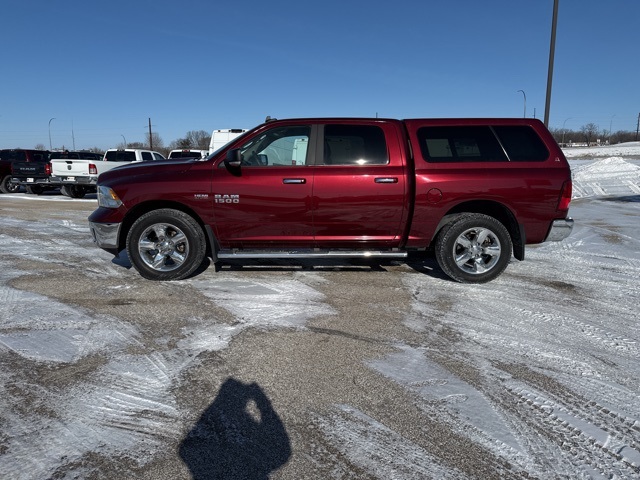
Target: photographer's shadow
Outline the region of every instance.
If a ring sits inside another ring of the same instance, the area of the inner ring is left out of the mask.
[[[283,466],[291,456],[291,445],[284,425],[261,388],[256,383],[245,384],[229,377],[221,387],[215,400],[203,413],[197,423],[186,436],[180,445],[180,455],[195,480],[226,479],[267,479],[269,473]]]

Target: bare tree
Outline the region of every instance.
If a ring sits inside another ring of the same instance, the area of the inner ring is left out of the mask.
[[[187,132],[186,137],[190,144],[190,148],[203,150],[209,148],[210,140],[211,135],[202,129],[197,131],[191,131]]]
[[[154,132],[150,136],[147,132],[146,137],[146,147],[142,147],[145,148],[151,148],[151,146],[153,150],[159,150],[163,148],[164,147],[164,143],[162,139],[159,135],[158,133]]]
[[[589,123],[581,127],[581,131],[586,141],[587,145],[589,145],[597,138],[600,133],[599,129],[597,125],[593,123]]]
[[[203,130],[196,131],[189,131],[184,138],[177,139],[170,143],[169,148],[170,150],[179,149],[195,149],[206,150],[209,148],[210,138],[210,134]]]
[[[588,142],[593,143],[596,138],[601,135],[605,138],[609,137],[608,129],[602,132],[592,123],[582,127],[579,132],[570,129],[558,128],[550,128],[550,131],[560,146],[569,146],[584,139]],[[636,133],[635,131],[618,130],[610,133],[610,143],[614,144],[634,141]]]

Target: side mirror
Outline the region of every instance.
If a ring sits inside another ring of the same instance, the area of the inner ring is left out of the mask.
[[[225,160],[225,165],[229,168],[240,168],[242,160],[242,155],[239,149],[232,149],[227,152]]]

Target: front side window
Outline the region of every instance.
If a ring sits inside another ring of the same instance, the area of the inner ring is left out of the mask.
[[[338,125],[326,125],[324,131],[324,143],[323,164],[328,165],[383,165],[388,163],[388,155],[384,132],[380,127],[372,125]]]
[[[422,127],[417,131],[423,158],[429,162],[475,162],[498,161],[508,161],[503,150],[489,126],[453,126],[449,127]]]
[[[303,166],[307,165],[308,147],[310,135],[310,126],[290,126],[270,129],[239,147],[242,155],[242,166],[253,167],[298,166]]]

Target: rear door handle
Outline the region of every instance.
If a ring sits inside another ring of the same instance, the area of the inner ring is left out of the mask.
[[[398,178],[396,177],[378,177],[380,178],[375,178],[375,183],[398,183]]]
[[[284,178],[283,180],[283,184],[304,184],[306,183],[306,179],[302,178]]]

